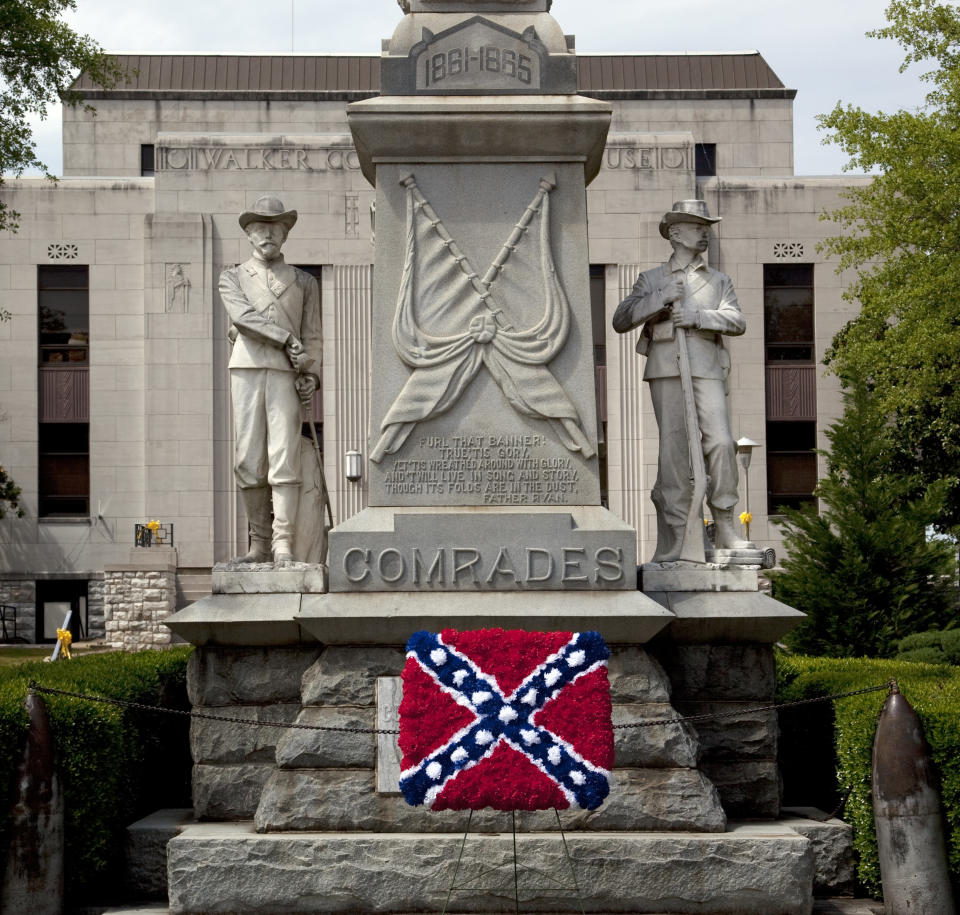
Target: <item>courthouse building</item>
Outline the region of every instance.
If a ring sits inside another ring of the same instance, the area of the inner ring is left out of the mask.
[[[378,378],[370,357],[372,335],[391,332],[372,323],[373,189],[364,178],[347,126],[346,105],[378,94],[379,55],[175,55],[121,57],[130,76],[111,90],[101,90],[82,75],[75,85],[94,110],[64,109],[62,180],[9,180],[0,191],[3,201],[21,214],[19,232],[0,234],[0,306],[13,315],[0,329],[0,461],[23,491],[24,518],[0,521],[0,603],[7,605],[7,633],[38,641],[51,638],[71,607],[89,636],[103,634],[113,595],[171,608],[203,594],[212,564],[245,551],[247,535],[232,471],[233,432],[227,380],[227,321],[216,290],[220,271],[249,256],[236,216],[263,194],[275,194],[300,217],[284,249],[287,260],[319,278],[325,339],[322,387],[313,404],[336,521],[365,507],[365,482],[346,479],[345,452],[368,453],[369,388]],[[819,364],[832,336],[854,313],[841,297],[846,281],[816,245],[833,227],[818,218],[856,178],[796,177],[793,172],[793,89],[785,87],[759,52],[685,54],[579,54],[579,91],[613,106],[613,121],[599,175],[588,188],[590,271],[603,501],[638,530],[640,562],[653,553],[656,524],[649,493],[656,476],[657,431],[633,335],[616,335],[609,319],[639,272],[665,260],[671,250],[658,231],[659,219],[675,200],[701,196],[721,218],[709,252],[710,264],[731,276],[748,322],[747,334],[731,341],[730,404],[734,437],[757,441],[749,477],[752,538],[762,547],[781,547],[775,510],[811,499],[824,429],[841,408],[836,384]],[[157,532],[137,526],[160,521]]]

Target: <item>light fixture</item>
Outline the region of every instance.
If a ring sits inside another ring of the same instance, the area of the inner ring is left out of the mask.
[[[740,463],[744,470],[745,488],[745,508],[746,520],[744,524],[746,532],[746,539],[749,540],[750,536],[750,522],[753,516],[750,512],[749,489],[749,469],[751,462],[753,448],[760,447],[758,443],[746,437],[744,437],[736,442],[736,452],[739,458]]]
[[[355,483],[360,481],[362,476],[362,454],[358,451],[354,450],[346,451],[345,458],[345,473],[346,479],[350,482]]]

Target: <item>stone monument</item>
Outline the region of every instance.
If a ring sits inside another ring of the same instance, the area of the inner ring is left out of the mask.
[[[257,729],[195,719],[192,730],[194,809],[198,820],[168,845],[172,912],[441,912],[467,816],[407,806],[399,794],[396,737],[373,729],[395,729],[404,643],[415,630],[491,628],[601,632],[612,651],[609,665],[615,725],[645,725],[618,729],[611,795],[597,811],[564,812],[564,826],[587,911],[805,913],[810,909],[813,866],[809,841],[776,822],[776,720],[770,713],[736,716],[698,731],[674,720],[681,713],[770,702],[773,687],[772,644],[801,615],[756,591],[756,570],[731,569],[694,592],[672,569],[647,572],[638,591],[636,531],[600,505],[586,223],[586,187],[598,172],[611,115],[610,104],[578,96],[574,45],[549,12],[550,0],[402,0],[404,16],[382,51],[380,97],[351,104],[347,113],[363,173],[376,189],[375,335],[367,464],[370,506],[330,531],[329,590],[277,587],[222,569],[213,594],[175,615],[169,625],[196,646],[188,686],[193,705],[261,723]],[[519,815],[516,849],[542,871],[563,870],[565,846],[551,814]],[[474,815],[484,854],[505,862],[515,847],[500,813]],[[539,911],[571,911],[578,901],[536,879],[520,889]],[[505,901],[477,895],[455,899],[456,911],[493,911]],[[729,815],[768,818],[762,826],[729,824]]]

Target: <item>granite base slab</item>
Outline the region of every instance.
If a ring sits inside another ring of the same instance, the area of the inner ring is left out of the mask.
[[[404,833],[385,835],[351,832],[259,835],[249,823],[235,824],[198,824],[187,828],[168,844],[168,883],[171,914],[282,912],[291,915],[326,912],[381,913],[442,911],[463,835],[452,834]],[[722,833],[567,833],[566,838],[586,912],[744,915],[808,915],[812,908],[813,860],[811,842],[779,824],[739,824]],[[569,886],[569,876],[560,832],[518,834],[516,844],[520,873],[519,892],[525,912],[568,912],[579,908],[573,893],[552,888],[548,879],[522,867],[527,863]],[[513,908],[513,836],[508,832],[470,836],[464,852],[465,877],[476,876],[481,866],[503,866],[483,882],[494,892],[461,894],[451,905],[459,912],[498,912]]]
[[[673,613],[638,591],[489,593],[399,592],[337,593],[303,596],[298,623],[305,631],[324,644],[405,644],[411,633],[420,630],[489,628],[520,629],[538,631],[600,631],[608,643],[645,643],[674,619]]]
[[[775,643],[805,617],[805,614],[759,591],[645,591],[644,594],[675,615],[665,635],[676,642],[699,643]]]
[[[213,594],[241,594],[324,593],[327,589],[327,567],[323,565],[313,565],[297,562],[277,566],[272,563],[255,564],[227,563],[215,564],[211,574],[211,590]]]

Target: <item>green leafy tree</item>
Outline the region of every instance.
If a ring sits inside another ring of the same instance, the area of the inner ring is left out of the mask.
[[[42,169],[52,177],[37,156],[28,119],[33,115],[45,116],[48,105],[62,99],[65,104],[76,106],[82,101],[69,87],[79,71],[85,71],[100,85],[113,86],[122,73],[115,59],[106,55],[90,37],[76,34],[61,18],[65,10],[76,9],[76,0],[0,0],[0,187],[4,174],[20,176],[26,168]],[[0,230],[17,228],[18,214],[0,200]]]
[[[934,65],[923,77],[931,89],[918,109],[885,114],[841,104],[819,120],[829,142],[837,143],[851,157],[847,169],[876,173],[874,182],[846,191],[847,204],[828,215],[842,230],[823,244],[823,249],[839,257],[840,269],[856,271],[857,277],[845,295],[861,304],[860,315],[837,335],[826,360],[842,379],[865,379],[899,434],[891,441],[891,461],[923,486],[944,481],[948,493],[935,523],[945,531],[960,525],[960,257],[960,46],[960,7],[934,0],[894,0],[886,10],[888,25],[868,35],[897,41],[906,52],[901,71],[914,64]]]
[[[956,610],[955,569],[952,544],[926,537],[926,529],[941,510],[948,484],[937,482],[918,497],[916,480],[890,470],[892,430],[864,384],[856,384],[845,395],[845,413],[828,431],[827,475],[817,486],[820,508],[810,505],[800,510],[784,509],[784,540],[787,553],[782,572],[772,573],[774,596],[809,615],[786,639],[791,647],[807,654],[835,656],[890,656],[896,652],[898,641],[911,633],[947,626]]]

